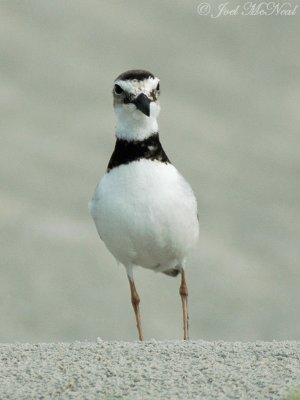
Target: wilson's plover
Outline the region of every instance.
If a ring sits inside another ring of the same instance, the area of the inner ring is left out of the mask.
[[[186,256],[198,239],[197,203],[191,187],[169,160],[160,143],[157,120],[160,110],[159,100],[160,90],[159,79],[146,70],[130,70],[119,75],[114,82],[113,91],[113,103],[117,119],[115,148],[108,164],[106,173],[97,186],[93,197],[88,206],[100,237],[117,261],[125,266],[131,290],[131,299],[136,317],[139,339],[143,340],[142,326],[139,306],[140,300],[134,283],[133,272],[134,267],[139,266],[172,276],[181,275],[180,293],[182,301],[184,329],[184,339],[188,339],[188,293],[185,274]]]

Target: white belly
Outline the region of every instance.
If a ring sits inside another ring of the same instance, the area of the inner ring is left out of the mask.
[[[103,177],[97,187],[93,198],[89,204],[90,212],[94,219],[99,235],[115,258],[127,267],[135,265],[162,271],[182,265],[187,254],[198,238],[197,203],[191,188],[173,165],[149,160],[139,160],[113,169]]]

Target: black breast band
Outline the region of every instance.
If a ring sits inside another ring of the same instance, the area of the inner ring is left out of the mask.
[[[148,138],[142,141],[129,141],[122,139],[117,139],[114,151],[111,157],[107,168],[107,172],[111,171],[110,170],[123,164],[127,164],[131,162],[141,160],[139,159],[157,160],[164,163],[171,163],[164,151],[160,142],[158,133],[155,133]]]

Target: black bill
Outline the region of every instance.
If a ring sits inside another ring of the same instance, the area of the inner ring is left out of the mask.
[[[141,93],[132,103],[136,105],[137,109],[138,109],[147,116],[149,117],[150,115],[150,106],[151,100],[143,93]]]

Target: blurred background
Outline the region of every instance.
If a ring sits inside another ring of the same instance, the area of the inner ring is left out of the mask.
[[[98,337],[109,340],[136,340],[137,335],[125,269],[117,264],[101,242],[87,210],[87,205],[97,183],[104,173],[114,145],[114,118],[111,93],[113,81],[118,74],[130,68],[147,68],[161,79],[161,97],[160,136],[168,156],[193,187],[198,200],[201,234],[198,246],[189,259],[187,276],[190,292],[191,339],[255,340],[299,339],[300,285],[299,257],[300,237],[300,160],[299,156],[300,100],[300,8],[295,16],[222,16],[214,18],[197,14],[198,1],[156,1],[10,0],[0,3],[0,302],[0,342],[94,340]],[[178,292],[180,280],[140,269],[134,274],[141,299],[142,316],[146,338],[173,339],[182,337],[181,301]],[[244,3],[231,1],[228,8]],[[215,9],[222,1],[210,4]]]

